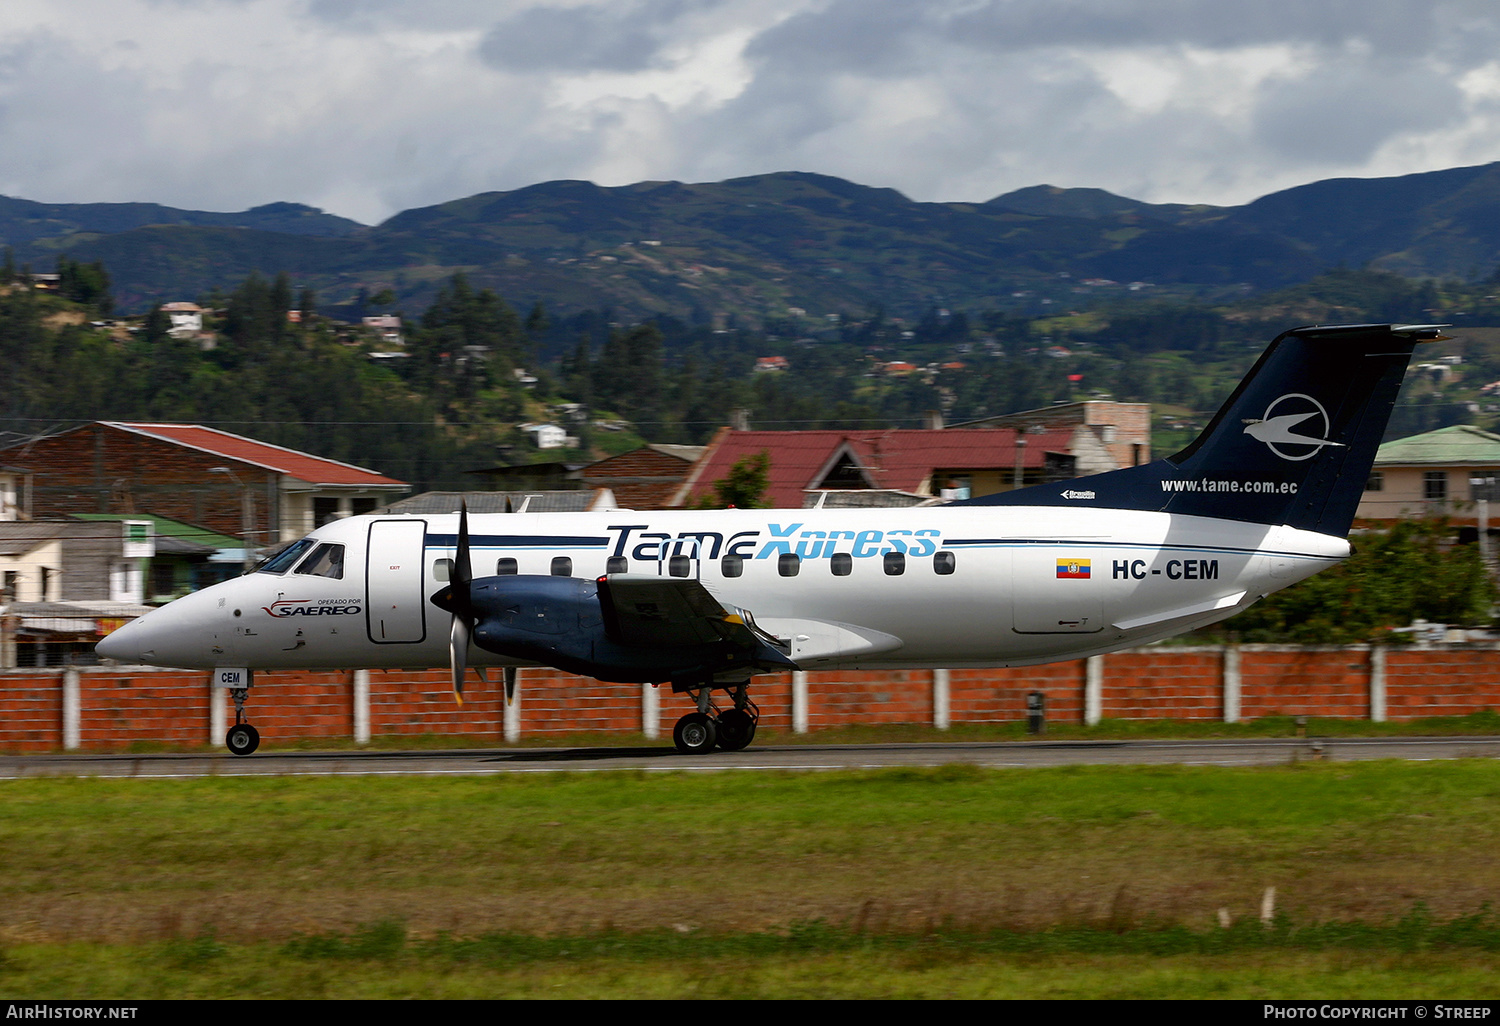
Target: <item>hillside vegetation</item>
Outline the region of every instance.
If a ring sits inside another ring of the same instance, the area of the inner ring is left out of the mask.
[[[1028,188],[978,203],[928,203],[824,175],[785,172],[711,183],[647,182],[614,188],[557,180],[507,192],[491,192],[400,213],[371,228],[298,204],[278,203],[235,214],[186,211],[150,204],[42,204],[0,197],[0,244],[14,248],[16,261],[44,268],[60,253],[110,266],[122,311],[141,314],[154,300],[186,299],[214,289],[227,290],[251,273],[289,272],[335,307],[356,305],[360,293],[390,288],[407,310],[425,307],[456,271],[527,308],[537,302],[566,315],[608,307],[626,321],[659,315],[726,328],[728,318],[759,326],[804,311],[813,318],[859,316],[878,304],[894,316],[920,317],[927,308],[995,309],[1035,316],[1050,302],[1068,303],[1079,282],[1215,301],[1240,293],[1287,287],[1335,266],[1380,268],[1410,277],[1479,280],[1500,261],[1500,163],[1387,179],[1325,181],[1279,192],[1237,208],[1144,203],[1093,189]]]

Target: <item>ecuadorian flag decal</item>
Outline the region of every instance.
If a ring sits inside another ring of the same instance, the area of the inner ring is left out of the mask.
[[[1056,565],[1056,575],[1058,579],[1091,579],[1091,569],[1090,560],[1073,558],[1058,558]]]

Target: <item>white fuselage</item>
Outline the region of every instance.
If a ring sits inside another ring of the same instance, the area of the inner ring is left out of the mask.
[[[593,578],[617,571],[694,577],[721,603],[751,612],[762,629],[790,643],[790,655],[803,669],[976,667],[1030,664],[1087,656],[1152,641],[1219,620],[1348,556],[1347,540],[1288,528],[1190,516],[1124,510],[991,506],[809,510],[750,510],[469,515],[472,576],[481,579],[505,571]],[[429,601],[445,584],[459,524],[457,515],[358,516],[325,525],[308,537],[343,546],[341,575],[255,572],[182,598],[129,624],[100,643],[99,653],[121,661],[194,668],[429,668],[449,665],[449,616]],[[469,665],[502,666],[509,661],[474,647]]]

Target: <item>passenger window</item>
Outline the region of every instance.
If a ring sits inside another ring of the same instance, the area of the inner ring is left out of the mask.
[[[344,544],[322,544],[298,566],[296,573],[304,575],[312,575],[335,579],[342,579],[344,568]]]
[[[567,577],[572,575],[572,561],[570,557],[564,557],[561,556],[552,558],[550,570],[551,575],[556,576],[563,576]]]
[[[433,576],[436,581],[443,582],[447,582],[451,580],[454,564],[454,560],[446,558],[440,558],[433,561]]]
[[[624,556],[611,556],[607,558],[606,567],[606,574],[617,574],[628,573],[628,559]]]
[[[496,570],[496,575],[518,575],[518,563],[516,559],[512,557],[502,557],[497,559]]]
[[[834,553],[830,559],[830,568],[833,575],[838,576],[850,576],[852,569],[853,561],[851,553]]]
[[[798,576],[800,568],[800,557],[794,553],[783,553],[778,558],[778,573],[784,577]]]
[[[743,576],[743,556],[737,555],[725,555],[721,561],[721,572],[724,577],[731,578]]]
[[[900,575],[904,573],[905,567],[905,554],[900,552],[887,552],[883,558],[883,567],[886,575]]]
[[[956,564],[954,552],[944,550],[936,553],[933,558],[934,573],[941,575],[950,575],[954,573]]]
[[[670,576],[684,578],[690,576],[691,560],[687,555],[673,555],[668,562],[668,571]]]

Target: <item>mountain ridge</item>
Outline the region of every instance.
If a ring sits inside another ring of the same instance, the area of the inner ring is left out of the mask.
[[[764,322],[806,311],[817,315],[880,308],[911,315],[933,306],[1005,306],[1020,296],[1067,295],[1079,280],[1141,282],[1192,290],[1276,288],[1303,281],[1333,266],[1368,266],[1415,277],[1482,277],[1500,263],[1500,163],[1377,179],[1328,179],[1272,193],[1240,206],[1151,204],[1092,188],[1026,187],[977,203],[913,201],[898,191],[805,171],[784,171],[705,183],[653,181],[613,187],[560,179],[403,210],[372,227],[298,203],[270,203],[236,213],[193,211],[153,204],[47,204],[0,196],[0,243],[39,268],[59,255],[106,262],[121,310],[138,311],[156,299],[188,298],[230,288],[250,273],[289,273],[333,304],[350,302],[359,291],[392,288],[409,309],[425,305],[442,281],[460,271],[519,305],[539,301],[555,309],[609,308],[634,317],[668,314],[698,321],[744,316]]]

